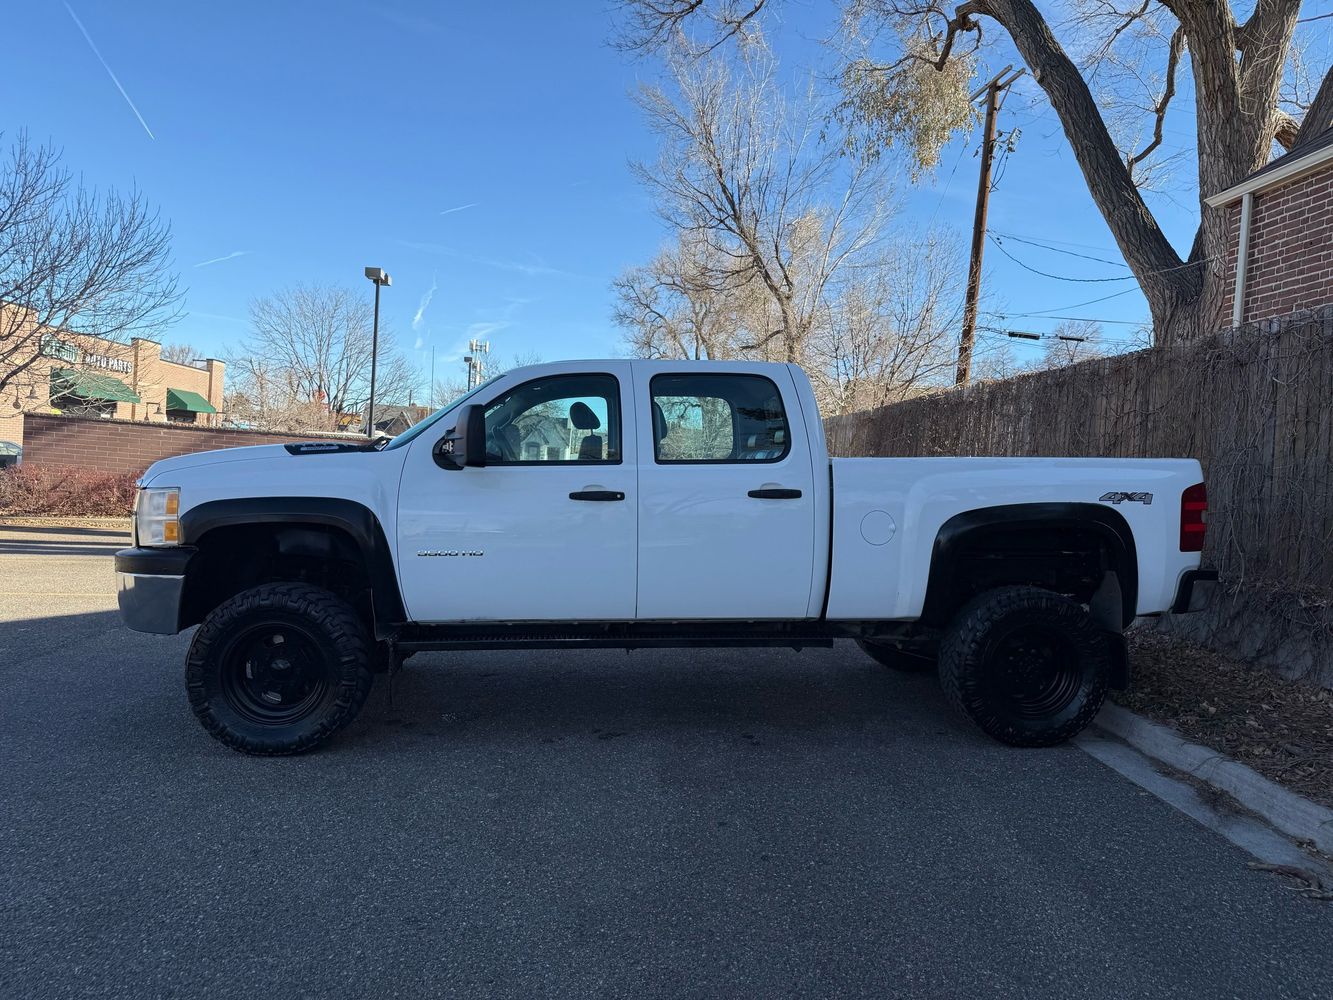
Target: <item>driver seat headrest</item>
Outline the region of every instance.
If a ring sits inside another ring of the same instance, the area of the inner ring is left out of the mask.
[[[577,401],[570,407],[569,418],[574,427],[579,430],[595,430],[601,427],[600,419],[590,407],[581,401]]]

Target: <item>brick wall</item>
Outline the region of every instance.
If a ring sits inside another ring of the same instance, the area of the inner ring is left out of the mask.
[[[1243,323],[1254,323],[1333,303],[1333,164],[1280,186],[1254,195],[1244,298]],[[1232,315],[1241,205],[1239,201],[1230,206],[1230,234],[1222,322],[1229,326]]]
[[[347,436],[282,434],[194,427],[148,422],[137,422],[28,413],[24,415],[24,464],[86,469],[108,472],[140,472],[153,462],[166,457],[224,448],[315,440]]]

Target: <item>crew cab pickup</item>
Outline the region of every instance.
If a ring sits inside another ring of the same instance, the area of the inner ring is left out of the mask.
[[[890,669],[937,671],[948,701],[991,736],[1013,745],[1052,745],[1078,733],[1100,709],[1107,687],[1128,683],[1124,628],[1137,616],[1198,610],[1217,576],[1201,567],[1206,501],[1200,465],[1191,459],[958,458],[830,459],[812,386],[798,366],[778,363],[615,360],[552,363],[520,368],[493,378],[388,442],[321,442],[237,448],[159,460],[139,480],[133,547],[116,554],[121,615],[137,631],[170,634],[198,625],[186,659],[189,703],[207,731],[233,749],[260,754],[295,753],[320,745],[357,714],[375,677],[420,650],[688,646],[816,646],[848,638]]]

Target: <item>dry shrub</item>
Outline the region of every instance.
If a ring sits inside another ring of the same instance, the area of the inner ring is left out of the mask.
[[[24,515],[117,517],[130,515],[134,497],[137,473],[110,473],[26,464],[0,470],[0,514],[14,516]]]

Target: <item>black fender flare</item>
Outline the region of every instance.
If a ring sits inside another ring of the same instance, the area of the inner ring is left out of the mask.
[[[224,527],[271,524],[319,526],[336,528],[351,537],[364,559],[370,583],[376,633],[407,620],[400,591],[393,554],[383,528],[375,514],[361,502],[340,498],[317,497],[254,497],[209,501],[188,509],[179,517],[182,545],[196,546],[211,531]]]
[[[1090,529],[1104,541],[1110,554],[1111,566],[1118,580],[1121,603],[1122,628],[1129,625],[1136,613],[1138,584],[1138,558],[1133,532],[1122,514],[1104,505],[1084,502],[1045,502],[995,506],[975,509],[954,515],[943,524],[936,536],[932,552],[926,595],[921,617],[925,623],[944,625],[949,613],[949,595],[953,592],[959,557],[971,540],[997,529],[1016,529],[1033,528],[1052,531],[1068,528]]]

